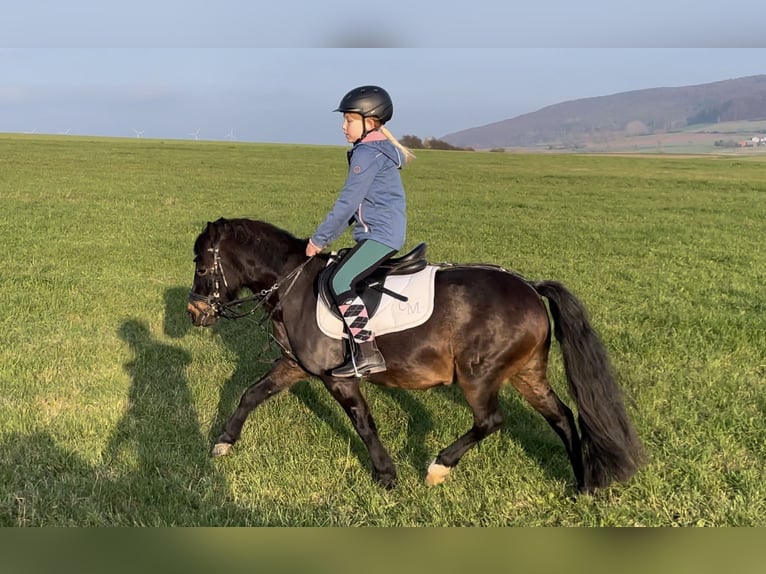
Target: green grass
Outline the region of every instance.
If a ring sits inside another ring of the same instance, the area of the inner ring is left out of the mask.
[[[209,330],[191,329],[183,308],[193,275],[192,244],[207,220],[241,215],[265,220],[307,237],[333,202],[346,171],[343,148],[146,140],[0,136],[0,291],[4,295],[0,327],[0,526],[95,525],[422,526],[659,525],[766,526],[764,463],[766,459],[766,289],[766,158],[685,158],[423,152],[403,174],[409,197],[408,247],[426,240],[431,261],[495,262],[531,277],[561,280],[582,299],[607,347],[651,461],[630,482],[573,500],[571,471],[559,439],[510,386],[501,395],[506,427],[467,454],[445,484],[429,489],[423,483],[425,467],[437,452],[469,428],[472,416],[456,388],[415,393],[363,386],[383,439],[399,469],[400,486],[389,493],[374,485],[366,452],[342,411],[317,380],[306,381],[254,411],[231,457],[210,460],[209,447],[244,389],[264,374],[275,354],[252,321],[224,322]],[[557,392],[568,404],[559,351],[554,346],[550,375]],[[350,244],[347,235],[334,248]]]

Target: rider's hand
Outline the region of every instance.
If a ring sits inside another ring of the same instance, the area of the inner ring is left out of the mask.
[[[307,257],[312,257],[320,252],[321,252],[322,248],[318,247],[309,239],[308,243],[307,244],[305,253]]]

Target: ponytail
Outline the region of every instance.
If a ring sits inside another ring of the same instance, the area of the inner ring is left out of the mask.
[[[393,135],[385,126],[381,125],[378,129],[393,145],[403,153],[405,160],[405,164],[416,158],[415,154],[406,147],[399,142]]]

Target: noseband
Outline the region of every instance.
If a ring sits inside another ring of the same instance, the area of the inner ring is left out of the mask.
[[[220,287],[222,282],[225,287],[229,287],[221,262],[219,245],[212,248],[208,248],[208,251],[213,253],[214,262],[213,263],[212,273],[213,289],[207,296],[203,296],[191,291],[189,295],[189,301],[191,305],[201,313],[200,321],[203,322],[209,317],[225,316],[226,306],[220,299]],[[207,306],[203,309],[196,303],[204,302]]]

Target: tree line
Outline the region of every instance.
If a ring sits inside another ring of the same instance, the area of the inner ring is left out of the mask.
[[[476,151],[472,148],[468,147],[460,147],[452,145],[445,141],[434,138],[430,138],[422,139],[414,135],[405,135],[400,138],[400,143],[410,149],[424,149],[445,150]]]

